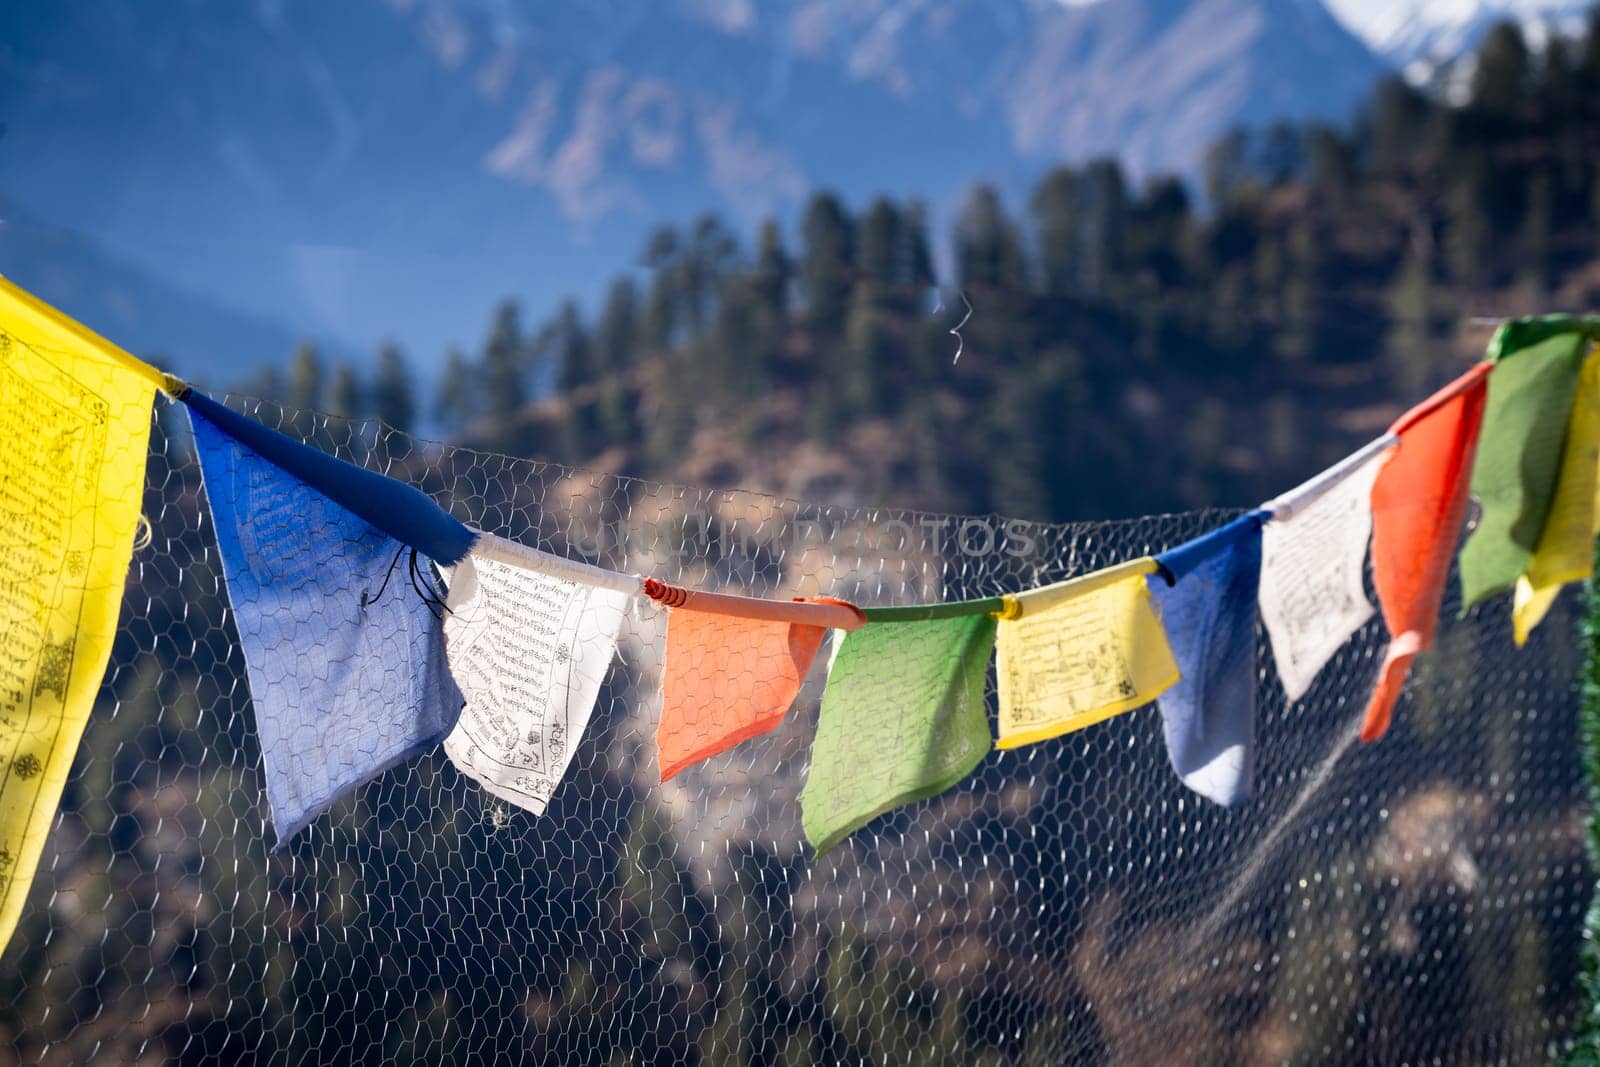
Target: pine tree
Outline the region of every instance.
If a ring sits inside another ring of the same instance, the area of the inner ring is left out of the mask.
[[[1600,5],[1590,7],[1587,18],[1585,31],[1579,43],[1575,66],[1576,72],[1577,91],[1580,98],[1593,101],[1600,92]]]
[[[554,319],[552,355],[555,368],[556,388],[563,393],[570,393],[592,383],[594,376],[588,335],[579,309],[575,301],[569,299],[562,302]]]
[[[1260,169],[1269,183],[1275,186],[1281,186],[1298,177],[1304,170],[1304,143],[1300,129],[1287,121],[1279,120],[1268,127],[1261,145]]]
[[[1494,179],[1486,150],[1479,148],[1462,153],[1451,173],[1452,187],[1448,195],[1448,214],[1444,238],[1451,277],[1459,284],[1466,287],[1477,287],[1488,283],[1493,277],[1494,222],[1491,213]]]
[[[854,261],[854,238],[852,222],[838,198],[832,193],[823,192],[815,195],[807,206],[802,224],[803,248],[798,271],[801,289],[806,305],[806,321],[813,329],[835,334],[842,329],[852,284]]]
[[[1415,395],[1425,388],[1432,374],[1431,348],[1433,331],[1433,273],[1426,251],[1414,241],[1409,243],[1404,263],[1394,279],[1386,300],[1390,325],[1385,340],[1385,354],[1399,394],[1406,396]]]
[[[371,411],[382,422],[405,433],[411,433],[415,430],[416,410],[410,370],[399,347],[391,342],[380,347],[371,394]]]
[[[1082,237],[1084,254],[1083,273],[1086,288],[1091,295],[1117,297],[1125,259],[1123,246],[1127,214],[1126,184],[1119,164],[1113,160],[1100,160],[1090,164],[1082,177],[1082,195],[1084,206]]]
[[[1189,243],[1192,220],[1188,194],[1183,182],[1175,177],[1153,180],[1130,213],[1125,240],[1129,265],[1147,274],[1158,292],[1183,281],[1186,247]]]
[[[793,274],[793,265],[784,244],[781,230],[776,220],[768,219],[762,225],[758,241],[758,249],[754,276],[755,290],[763,310],[775,324],[783,322],[787,317]]]
[[[479,414],[476,391],[478,373],[459,349],[452,349],[448,354],[441,377],[433,414],[435,419],[449,436],[461,436],[470,421]]]
[[[1320,327],[1319,304],[1321,294],[1326,291],[1324,241],[1312,216],[1302,216],[1294,225],[1288,235],[1285,251],[1285,270],[1278,282],[1282,294],[1281,323],[1273,344],[1279,357],[1292,361],[1305,362],[1315,357]]]
[[[596,403],[597,431],[605,444],[631,443],[634,436],[629,405],[629,375],[636,363],[635,351],[640,332],[637,287],[632,279],[626,276],[613,281],[594,332],[594,370],[599,382]]]
[[[678,262],[679,285],[685,313],[685,319],[692,339],[701,336],[715,311],[714,302],[724,277],[736,264],[738,256],[738,243],[714,215],[701,216],[693,228],[688,245]]]
[[[514,451],[518,445],[516,424],[527,397],[525,370],[528,357],[528,345],[522,331],[520,312],[516,302],[507,300],[497,307],[481,361],[487,439],[492,446],[507,451]]]
[[[957,275],[963,288],[981,287],[1019,289],[1023,281],[1023,264],[1020,240],[1014,225],[1005,213],[997,191],[990,185],[979,185],[973,189],[956,224],[955,253]]]
[[[335,369],[327,391],[329,413],[340,418],[325,423],[318,435],[324,445],[338,452],[348,451],[349,457],[360,463],[367,449],[367,428],[359,420],[364,414],[363,408],[365,401],[364,392],[357,373],[349,364],[340,362]]]
[[[1042,286],[1045,293],[1054,296],[1071,295],[1081,290],[1081,254],[1079,236],[1082,210],[1078,174],[1070,168],[1063,167],[1050,172],[1035,188],[1030,204],[1037,241]]]
[[[902,222],[899,210],[891,200],[881,197],[873,201],[862,221],[859,264],[866,279],[874,279],[886,287],[909,283],[909,271],[903,268]]]
[[[1495,25],[1478,50],[1470,88],[1470,104],[1473,111],[1498,119],[1513,119],[1525,112],[1532,85],[1532,60],[1521,30],[1515,22],[1507,21]]]
[[[564,406],[564,446],[568,455],[579,457],[586,455],[601,443],[596,440],[598,423],[594,399],[587,387],[594,381],[590,339],[576,302],[570,299],[562,302],[554,318],[544,329],[536,347],[552,365],[556,388]]]
[[[755,432],[757,408],[750,402],[765,394],[772,384],[774,354],[763,324],[764,311],[755,280],[750,277],[737,277],[728,280],[723,286],[713,335],[703,347],[702,355],[708,375],[705,392],[717,398],[721,407],[728,412],[737,438],[746,440]]]
[[[1529,180],[1526,207],[1520,236],[1522,279],[1532,290],[1530,303],[1542,303],[1553,284],[1554,270],[1553,233],[1555,225],[1555,181],[1550,166],[1536,167]]]
[[[906,241],[906,268],[909,272],[910,284],[919,293],[940,280],[933,270],[933,253],[928,246],[928,207],[920,200],[912,200],[901,218],[901,229]]]
[[[340,362],[336,367],[327,392],[328,410],[330,414],[349,419],[359,418],[363,415],[364,395],[360,381],[355,371],[349,364]]]
[[[680,293],[678,262],[682,250],[678,233],[670,227],[661,227],[650,236],[641,262],[653,275],[644,327],[644,342],[649,349],[659,351],[667,348],[678,340]]]
[[[1429,110],[1428,100],[1399,75],[1383,78],[1372,95],[1367,119],[1373,164],[1379,174],[1392,175],[1399,173],[1415,158],[1420,148]]]
[[[882,304],[885,290],[883,282],[869,277],[859,282],[853,291],[845,335],[845,362],[840,384],[850,411],[861,418],[882,415],[887,398],[889,351]]]
[[[326,410],[325,385],[325,372],[319,352],[313,344],[306,342],[298,346],[292,359],[288,385],[287,406],[292,409],[291,426],[294,433],[303,438],[311,438],[316,424],[316,412]]]
[[[1229,204],[1238,198],[1248,175],[1247,163],[1248,135],[1242,129],[1233,129],[1211,144],[1205,152],[1203,167],[1205,192],[1212,205],[1219,208]]]
[[[1337,130],[1323,124],[1315,124],[1306,133],[1304,143],[1305,163],[1310,187],[1318,194],[1337,205],[1357,183],[1357,165],[1354,148],[1348,139]]]

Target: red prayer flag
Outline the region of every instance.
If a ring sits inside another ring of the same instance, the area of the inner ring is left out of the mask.
[[[668,624],[663,684],[663,703],[657,738],[661,781],[665,781],[686,767],[771,730],[780,723],[795,698],[827,632],[823,626],[736,616],[682,607],[672,609]],[[842,605],[859,614],[852,606],[829,598],[814,598],[814,602]]]
[[[1486,382],[1494,365],[1484,361],[1399,418],[1390,429],[1400,439],[1377,476],[1372,492],[1373,525],[1372,548],[1375,586],[1391,642],[1362,724],[1361,741],[1374,741],[1388,730],[1394,705],[1400,696],[1412,659],[1432,644],[1445,583],[1458,540],[1468,495],[1469,482],[1486,396]]]

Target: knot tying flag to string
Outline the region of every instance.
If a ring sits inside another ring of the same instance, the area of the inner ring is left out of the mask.
[[[667,607],[682,607],[688,598],[688,591],[680,587],[675,587],[654,578],[646,578],[643,584],[643,591],[645,595]]]

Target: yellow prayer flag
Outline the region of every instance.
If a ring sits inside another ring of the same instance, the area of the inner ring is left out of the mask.
[[[1600,354],[1590,354],[1582,366],[1568,425],[1559,475],[1546,524],[1525,572],[1516,583],[1513,604],[1513,628],[1517,646],[1523,645],[1551,607],[1565,583],[1584,580],[1591,574],[1595,537],[1600,528]]]
[[[1146,577],[1156,571],[1155,560],[1147,557],[1073,580],[1016,595],[1021,617],[1000,619],[997,635],[999,715],[998,748],[1014,748],[1074,731],[1152,701],[1179,679],[1179,670],[1150,597]]]
[[[176,383],[0,278],[0,590],[0,893],[0,950],[14,931],[111,650],[141,503],[153,391]]]

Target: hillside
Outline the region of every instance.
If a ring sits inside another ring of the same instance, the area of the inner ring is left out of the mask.
[[[484,447],[668,480],[752,488],[792,497],[1024,515],[1044,519],[1112,517],[1214,505],[1248,505],[1287,488],[1382,430],[1394,413],[1477,358],[1490,334],[1472,318],[1600,307],[1600,41],[1594,31],[1540,56],[1508,25],[1486,39],[1468,103],[1444,105],[1392,78],[1371,97],[1361,122],[1345,128],[1279,125],[1214,145],[1205,179],[1216,210],[1201,214],[1173,178],[1136,185],[1111,161],[1050,173],[1018,209],[989,187],[975,189],[946,238],[953,276],[936,279],[937,236],[919,204],[883,199],[853,209],[829,193],[811,199],[794,239],[769,224],[752,250],[714,216],[654,234],[635,269],[618,276],[597,316],[570,303],[543,322],[525,324],[514,303],[501,306],[479,355],[451,362],[434,412],[447,435]],[[297,381],[321,381],[321,364],[307,356]],[[317,407],[304,389],[289,400]]]

